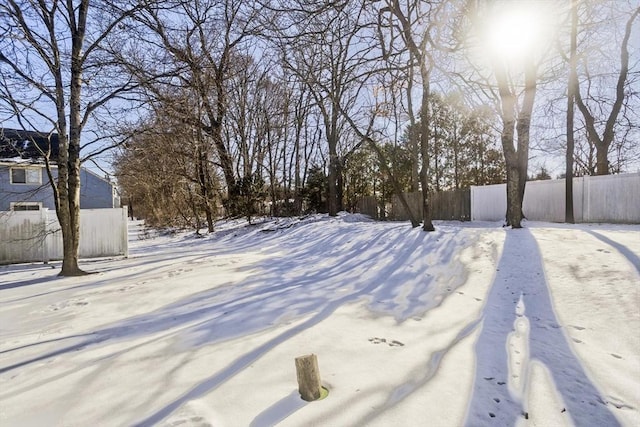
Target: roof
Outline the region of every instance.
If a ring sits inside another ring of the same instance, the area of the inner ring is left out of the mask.
[[[55,133],[47,133],[32,131],[3,128],[0,128],[0,159],[13,159],[17,158],[35,160],[42,159],[47,152],[52,160],[57,160],[59,144],[58,135]]]

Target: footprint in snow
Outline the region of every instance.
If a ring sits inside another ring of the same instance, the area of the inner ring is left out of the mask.
[[[620,399],[613,396],[608,396],[607,401],[604,403],[612,405],[618,409],[629,409],[633,410],[635,409],[633,406],[629,405],[625,402]]]
[[[213,426],[202,417],[198,416],[193,416],[195,417],[179,419],[169,422],[163,426],[168,427],[176,427],[182,425],[186,426],[209,427]]]
[[[85,306],[90,303],[83,299],[72,299],[70,300],[64,301],[49,305],[45,311],[57,311],[68,308],[72,306]]]
[[[393,347],[397,347],[404,346],[404,343],[400,342],[401,341],[394,340],[386,341],[388,340],[384,338],[372,337],[374,338],[369,338],[369,342],[373,344],[378,344],[385,343],[390,346]]]

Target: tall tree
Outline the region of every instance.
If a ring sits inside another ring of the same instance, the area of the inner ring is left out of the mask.
[[[575,100],[577,85],[577,63],[576,59],[577,43],[578,7],[578,0],[570,0],[571,5],[570,10],[571,19],[570,32],[569,74],[567,96],[566,131],[567,144],[565,162],[565,222],[570,223],[575,223],[573,204],[573,171],[575,146],[574,131],[574,118]]]
[[[423,231],[434,231],[429,201],[429,170],[430,110],[429,106],[431,75],[434,65],[434,60],[430,50],[434,47],[431,43],[433,37],[431,33],[438,22],[436,16],[438,11],[442,10],[444,2],[431,1],[423,2],[409,2],[403,7],[399,0],[387,0],[380,10],[380,21],[389,31],[390,45],[392,49],[396,41],[400,41],[402,45],[401,49],[406,49],[409,53],[409,67],[418,67],[422,92],[419,110],[419,140],[421,164],[420,171],[420,178],[423,206]],[[396,29],[400,36],[396,37],[393,34]],[[412,114],[411,108],[408,114]]]
[[[12,118],[27,128],[45,127],[58,134],[59,154],[57,159],[45,158],[50,183],[53,189],[56,212],[63,235],[63,261],[60,275],[69,276],[85,274],[78,266],[80,229],[80,178],[82,134],[98,111],[134,87],[128,77],[115,74],[111,62],[105,56],[103,47],[118,27],[138,10],[138,6],[132,6],[126,2],[110,1],[71,0],[63,1],[8,0],[0,4],[0,26],[4,33],[0,41],[0,71],[2,85],[0,101],[12,112]],[[57,164],[57,177],[52,173],[52,161]]]
[[[605,109],[610,100],[606,97],[599,99],[591,95],[589,91],[592,86],[590,80],[587,76],[587,91],[583,93],[579,84],[576,85],[575,96],[575,101],[584,118],[588,140],[596,149],[596,175],[609,175],[609,162],[608,158],[609,150],[615,138],[616,126],[618,118],[629,90],[627,86],[630,66],[630,57],[628,48],[634,22],[640,13],[640,7],[635,7],[631,12],[626,22],[623,36],[620,46],[620,64],[614,96],[608,116],[601,118],[597,112]]]
[[[501,140],[507,171],[507,208],[506,223],[514,228],[521,228],[521,222],[523,218],[523,213],[522,209],[526,182],[527,177],[531,121],[537,85],[537,76],[536,67],[532,60],[528,60],[525,66],[524,79],[524,88],[522,96],[522,103],[518,105],[518,95],[515,88],[509,84],[508,74],[504,64],[494,63],[494,73],[500,98],[502,125]]]
[[[325,7],[312,8],[306,7],[304,1],[298,0],[290,3],[286,22],[282,22],[278,39],[282,59],[288,72],[296,74],[300,80],[307,85],[307,89],[314,99],[316,107],[320,113],[321,123],[328,152],[328,207],[329,215],[335,216],[342,206],[341,193],[341,152],[350,150],[346,123],[343,114],[353,114],[358,106],[358,95],[363,88],[367,72],[366,68],[377,46],[366,38],[372,34],[363,18],[366,14],[367,5],[365,1],[339,1]]]
[[[466,79],[465,83],[475,85],[477,94],[486,94],[494,101],[501,122],[500,137],[507,171],[507,202],[506,223],[514,228],[521,228],[524,216],[522,210],[528,167],[532,117],[538,88],[539,68],[546,56],[548,45],[554,29],[545,27],[552,19],[551,4],[539,4],[535,2],[514,2],[492,1],[490,2],[471,2],[469,11],[474,28],[473,35],[468,42],[475,43],[477,47],[475,52],[469,54],[475,67],[474,74],[479,77],[474,83],[472,79]]]
[[[147,96],[152,100],[158,100],[168,105],[175,92],[189,93],[191,103],[176,103],[173,113],[190,126],[196,126],[206,133],[213,145],[226,186],[227,194],[226,206],[230,214],[237,215],[242,204],[242,187],[235,172],[233,156],[225,139],[225,122],[229,113],[229,83],[233,76],[245,66],[247,59],[243,52],[246,42],[259,32],[260,9],[255,4],[236,0],[166,0],[162,2],[143,2],[144,8],[135,16],[143,28],[136,28],[136,39],[122,54],[120,60],[127,65],[128,71],[142,81],[154,81],[145,86]]]

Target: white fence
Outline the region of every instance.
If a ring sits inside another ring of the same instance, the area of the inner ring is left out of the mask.
[[[640,173],[600,176],[587,176],[573,179],[574,215],[576,222],[640,223]],[[524,215],[530,220],[557,222],[564,222],[565,214],[565,179],[557,180],[535,181],[527,182],[523,204]],[[471,186],[471,218],[476,221],[495,221],[504,219],[506,211],[506,183],[479,187]]]
[[[61,230],[55,212],[47,209],[36,211],[0,212],[0,264],[5,264],[25,262],[47,262],[51,260],[59,260],[63,258],[63,247]],[[80,258],[86,258],[123,255],[128,257],[127,224],[127,207],[112,209],[84,209],[80,211]]]

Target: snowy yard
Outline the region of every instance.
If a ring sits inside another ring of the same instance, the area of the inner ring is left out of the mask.
[[[332,218],[319,216],[292,220],[271,220],[251,227],[240,223],[223,223],[214,234],[199,240],[188,234],[132,242],[129,259],[85,261],[80,266],[97,274],[76,278],[57,278],[58,268],[41,264],[0,266],[0,426],[178,426],[448,426],[567,425],[590,426],[640,426],[640,226],[529,223],[524,230],[508,230],[495,223],[437,223],[435,233],[425,233],[404,223],[376,223],[354,214]],[[308,404],[297,393],[294,357],[317,353],[323,382],[330,392],[326,399]]]

